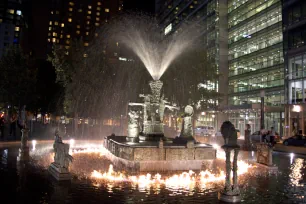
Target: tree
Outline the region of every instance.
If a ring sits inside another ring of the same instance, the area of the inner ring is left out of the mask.
[[[25,104],[31,109],[35,103],[36,99],[36,87],[35,89],[37,69],[33,67],[30,60],[28,56],[23,54],[22,50],[19,46],[15,46],[15,45],[8,48],[2,57],[0,61],[0,71],[2,77],[0,81],[0,95],[2,96],[1,101],[10,105],[19,107]]]

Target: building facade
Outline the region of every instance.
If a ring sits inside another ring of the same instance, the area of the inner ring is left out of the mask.
[[[49,29],[47,41],[51,44],[56,43],[64,46],[68,49],[70,45],[72,39],[82,38],[84,42],[84,46],[88,46],[91,38],[98,35],[96,29],[109,20],[111,16],[119,12],[123,9],[123,0],[63,0],[65,1],[57,0],[53,0],[52,5],[52,9],[50,13]]]
[[[9,0],[2,0],[0,3],[0,57],[2,56],[8,46],[15,45],[13,44],[17,45],[19,44],[21,39],[22,31],[24,29],[25,25],[22,15],[22,5],[21,1]]]
[[[302,0],[283,0],[283,24],[284,46],[285,72],[285,81],[286,87],[285,91],[286,103],[286,135],[291,135],[299,130],[305,133],[305,119],[306,97],[306,1]]]
[[[261,114],[261,98],[264,98],[264,125],[266,129],[273,127],[279,132],[282,132],[283,126],[284,83],[284,69],[283,46],[282,21],[282,4],[281,0],[228,0],[228,38],[229,50],[228,54],[229,64],[229,79],[228,106],[226,112],[228,113],[229,119],[243,134],[246,124],[250,124],[252,132],[261,129],[261,124],[260,120]]]
[[[157,17],[162,28],[163,35],[169,35],[177,30],[182,21],[191,20],[201,25],[203,35],[201,38],[203,47],[206,51],[207,59],[209,68],[216,74],[221,76],[213,81],[203,81],[203,84],[207,89],[216,91],[223,94],[225,97],[227,94],[227,77],[228,73],[227,46],[227,0],[196,0],[198,1],[190,0],[156,0],[156,9]],[[199,114],[197,125],[202,125],[215,126],[217,122],[217,119],[215,111],[212,111]],[[226,96],[220,103],[227,104]]]

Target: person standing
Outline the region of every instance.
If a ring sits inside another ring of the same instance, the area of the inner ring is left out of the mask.
[[[16,132],[17,118],[17,114],[15,113],[13,113],[10,119],[10,137],[13,137],[13,139],[16,139]]]
[[[20,111],[18,122],[18,125],[20,129],[21,130],[25,128],[26,128],[26,106],[24,105]]]
[[[251,141],[250,137],[251,133],[251,128],[250,124],[246,124],[245,129],[244,137],[245,139],[245,145],[247,149],[250,147]]]
[[[3,139],[4,141],[4,132],[5,120],[4,115],[1,115],[0,122],[0,131],[1,137],[0,135],[2,141]]]

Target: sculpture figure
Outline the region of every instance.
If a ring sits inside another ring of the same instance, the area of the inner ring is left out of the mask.
[[[224,150],[226,154],[226,172],[225,187],[223,191],[219,193],[219,199],[226,202],[240,202],[241,198],[240,197],[240,191],[238,185],[237,163],[238,155],[240,147],[237,143],[237,132],[233,124],[229,121],[225,121],[222,125],[221,128],[221,132],[224,139],[224,143],[225,143],[222,147]],[[231,153],[233,149],[234,151],[233,168],[232,167],[230,157],[231,159]],[[231,171],[233,171],[233,186],[231,183]]]
[[[56,135],[56,137],[55,141],[53,145],[54,151],[54,163],[58,165],[61,170],[67,170],[68,172],[69,164],[73,161],[73,157],[70,155],[69,154],[69,144],[67,144],[63,143],[61,137],[58,136],[60,135]]]
[[[138,142],[139,140],[138,135],[139,137],[139,127],[138,120],[139,116],[137,112],[132,110],[128,113],[129,117],[128,128],[128,132],[127,141],[132,142]]]
[[[194,113],[193,107],[189,105],[188,104],[185,108],[184,113],[185,111],[182,125],[181,137],[193,137],[193,128],[192,117]]]

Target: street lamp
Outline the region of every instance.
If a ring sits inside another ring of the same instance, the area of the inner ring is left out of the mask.
[[[299,105],[293,105],[292,111],[297,113],[297,134],[299,134],[299,117],[301,110],[301,106]]]

